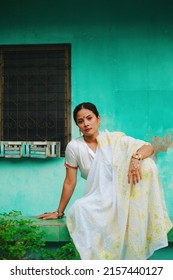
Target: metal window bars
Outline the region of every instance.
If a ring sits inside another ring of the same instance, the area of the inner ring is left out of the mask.
[[[0,141],[0,157],[9,158],[53,158],[60,157],[61,150],[60,147],[61,147],[60,142],[48,141],[44,141],[42,142],[38,141],[30,142],[10,141]]]

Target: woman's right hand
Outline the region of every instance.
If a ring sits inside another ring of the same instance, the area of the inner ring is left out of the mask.
[[[58,219],[62,218],[63,214],[62,216],[59,212],[59,214],[56,212],[46,212],[42,214],[38,216],[37,215],[37,219],[42,219],[47,220],[54,219]]]

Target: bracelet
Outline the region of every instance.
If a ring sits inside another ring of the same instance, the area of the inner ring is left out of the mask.
[[[142,155],[138,152],[137,152],[133,154],[132,157],[133,158],[140,160],[138,161],[142,160]]]
[[[57,214],[57,218],[59,218],[59,219],[63,218],[64,214],[64,212],[62,212],[58,209],[54,212]],[[60,213],[61,216],[59,216]]]

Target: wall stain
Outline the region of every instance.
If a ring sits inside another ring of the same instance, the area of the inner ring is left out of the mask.
[[[173,145],[172,134],[167,134],[165,137],[155,136],[152,138],[151,144],[153,145],[155,151],[154,156],[155,158],[159,152],[168,152],[166,151],[170,148],[173,148]]]

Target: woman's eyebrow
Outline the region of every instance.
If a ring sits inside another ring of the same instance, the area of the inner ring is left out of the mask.
[[[92,116],[92,114],[88,114],[85,118]],[[84,119],[82,118],[77,118],[77,121],[82,120]]]

